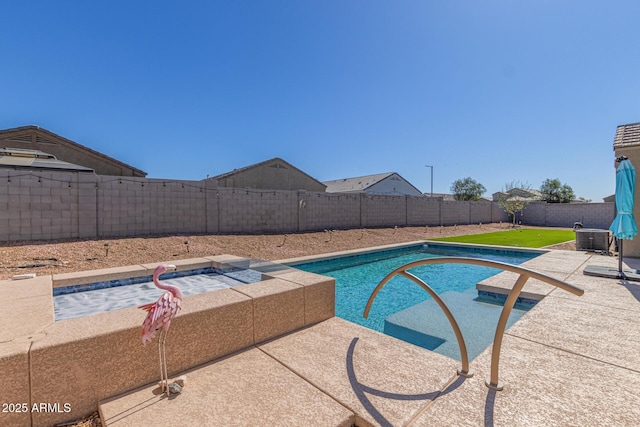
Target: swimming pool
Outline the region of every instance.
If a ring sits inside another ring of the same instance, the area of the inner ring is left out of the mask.
[[[540,254],[523,251],[484,249],[475,247],[459,247],[447,245],[417,244],[386,250],[376,250],[353,255],[292,264],[298,269],[336,278],[335,312],[337,316],[459,360],[459,351],[452,329],[441,310],[425,291],[407,279],[397,277],[387,284],[376,299],[368,319],[363,318],[364,307],[372,291],[382,278],[396,268],[414,260],[444,256],[460,256],[493,260],[517,265]],[[461,264],[437,264],[418,267],[410,271],[426,281],[448,305],[456,318],[466,339],[469,356],[473,358],[492,341],[495,328],[502,307],[495,304],[497,296],[490,294],[479,294],[475,289],[476,283],[499,272],[492,268]],[[155,301],[163,291],[154,286],[150,275],[144,276],[144,268],[141,277],[136,277],[54,288],[53,292],[55,320],[60,321],[144,304]],[[281,270],[284,266],[273,262],[242,258],[242,262],[223,263],[219,268],[209,267],[166,273],[161,278],[163,282],[179,286],[186,296],[262,281],[263,274]],[[536,302],[520,299],[510,317],[508,325],[512,324]],[[96,279],[101,275],[87,275]]]
[[[397,267],[418,259],[452,256],[487,259],[517,265],[536,257],[540,253],[431,245],[420,245],[406,248],[294,265],[299,269],[336,278],[336,316],[378,331],[382,332],[459,360],[459,350],[451,328],[443,313],[426,292],[409,280],[401,277],[395,277],[383,288],[373,304],[369,317],[365,320],[363,313],[371,292],[382,279]],[[484,298],[474,289],[477,283],[502,271],[494,268],[461,264],[438,264],[420,266],[410,271],[430,285],[445,301],[455,316],[466,339],[470,358],[474,358],[492,341],[495,328],[502,307],[489,302],[490,298]],[[512,311],[508,326],[521,317],[535,302],[524,301]]]

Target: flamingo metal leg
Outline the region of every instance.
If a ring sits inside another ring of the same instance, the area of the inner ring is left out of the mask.
[[[166,346],[165,344],[168,331],[163,331],[162,338],[163,363],[164,371],[164,382],[167,395],[168,396],[170,396],[170,392],[168,380],[168,374],[166,358]]]
[[[158,338],[159,363],[160,369],[160,374],[161,372],[160,379],[161,379],[160,384],[161,392],[165,392],[166,386],[166,384],[164,380],[163,361],[162,352],[162,331],[160,331],[160,334]]]

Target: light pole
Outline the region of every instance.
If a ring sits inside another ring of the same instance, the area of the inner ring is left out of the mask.
[[[433,197],[433,166],[429,165],[426,165],[426,167],[430,168],[431,177],[430,181],[431,187],[431,197]]]

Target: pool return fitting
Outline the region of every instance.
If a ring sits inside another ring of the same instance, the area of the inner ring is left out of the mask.
[[[444,312],[454,331],[458,342],[461,358],[461,367],[457,371],[458,375],[470,378],[474,373],[470,370],[467,350],[463,335],[453,315],[445,303],[431,287],[421,279],[407,271],[418,266],[436,264],[469,264],[490,267],[518,273],[519,275],[503,306],[496,329],[493,344],[491,358],[491,375],[485,381],[486,386],[491,389],[499,391],[503,390],[503,384],[499,380],[499,362],[503,336],[509,316],[525,284],[530,277],[542,281],[578,296],[582,296],[585,291],[567,283],[529,269],[501,262],[464,257],[441,257],[420,260],[411,262],[397,268],[387,275],[375,288],[369,298],[363,316],[367,318],[373,303],[378,293],[391,279],[397,275],[410,279],[430,294]]]

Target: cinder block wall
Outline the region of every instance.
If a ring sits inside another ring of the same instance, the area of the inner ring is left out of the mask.
[[[491,215],[492,221],[490,222],[506,222],[510,220],[509,216],[503,209],[499,207],[498,203],[494,202],[492,202],[491,209]]]
[[[419,197],[415,197],[407,196],[407,225],[412,226],[419,226],[424,225],[437,226],[441,225],[441,215],[440,210],[442,199],[437,198]]]
[[[469,203],[470,223],[472,218],[474,222],[481,223],[488,223],[493,222],[493,213],[492,202],[484,200],[472,203]]]
[[[20,240],[26,238],[30,240],[45,240],[69,237],[79,237],[79,205],[78,176],[67,175],[61,176],[55,173],[42,173],[37,176],[28,174],[10,172],[1,179],[0,192],[0,239],[5,240]],[[89,202],[85,192],[83,192],[83,202]],[[83,229],[83,234],[87,234],[91,229]],[[87,221],[83,220],[82,224],[86,225]],[[83,214],[87,208],[83,207]]]
[[[206,228],[205,191],[203,182],[149,179],[129,177],[125,179],[105,176],[95,176],[94,194],[95,202],[87,198],[87,204],[83,206],[89,215],[92,203],[95,212],[93,216],[96,223],[98,236],[120,236],[165,233],[194,233],[203,232]]]
[[[546,203],[532,203],[527,205],[524,210],[520,213],[516,214],[516,220],[521,221],[526,224],[540,226],[546,226]]]
[[[407,215],[406,196],[371,195],[365,194],[361,196],[362,222],[362,227],[402,226],[407,224]]]
[[[300,199],[303,203],[299,205],[301,214],[305,217],[304,227],[299,230],[345,229],[362,227],[361,214],[361,194],[355,194],[308,193],[304,192],[300,192]]]
[[[298,225],[298,203],[297,192],[291,191],[247,190],[219,188],[217,193],[219,213],[218,218],[220,232],[237,233],[268,232],[279,232],[296,230]]]
[[[523,224],[554,227],[573,227],[574,223],[580,221],[585,228],[608,229],[612,222],[615,216],[615,203],[578,203],[564,204],[542,203],[532,203],[525,207],[522,213],[518,218]]]
[[[554,227],[572,227],[576,221],[581,221],[585,228],[589,228],[608,229],[612,222],[615,215],[615,203],[602,203],[598,204],[584,203],[576,203],[563,206],[556,204],[547,204],[546,207],[547,212],[546,216],[547,218],[546,225]]]
[[[467,202],[445,201],[439,198],[358,194],[340,194],[319,192],[218,188],[212,183],[203,181],[169,180],[56,172],[41,172],[5,171],[0,178],[0,241],[47,240],[65,238],[91,238],[178,233],[280,233],[370,227],[462,225],[506,221],[510,218],[497,204],[489,201]],[[530,204],[519,218],[523,224],[571,227],[575,221],[582,219],[586,228],[607,228],[614,219],[614,203],[557,205]]]
[[[471,221],[470,207],[473,202],[465,201],[443,201],[441,209],[442,215],[442,225],[457,225],[475,223],[477,223],[481,221]]]

